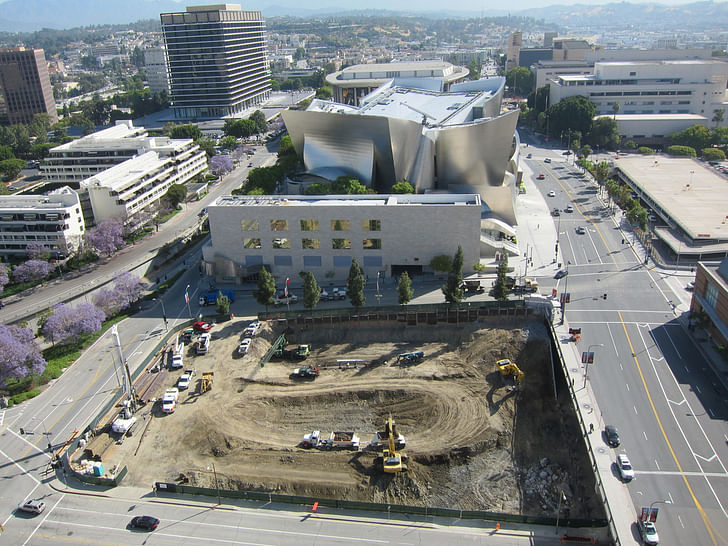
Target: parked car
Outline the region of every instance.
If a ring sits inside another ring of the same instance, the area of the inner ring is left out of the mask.
[[[633,480],[635,475],[633,468],[626,454],[619,454],[617,457],[617,465],[619,472],[620,476],[623,480],[627,482]]]
[[[694,290],[695,282],[693,281],[689,281],[685,287],[685,289],[689,291],[693,291]]]
[[[537,179],[541,180],[545,179],[545,175],[542,173],[537,176]]]
[[[252,340],[251,338],[244,338],[240,343],[238,347],[237,351],[239,355],[243,355],[247,354],[248,351]]]
[[[616,427],[612,425],[605,425],[605,436],[607,444],[612,447],[617,447],[620,445],[621,441]]]
[[[38,514],[42,513],[45,509],[45,503],[41,501],[37,500],[30,499],[23,502],[18,505],[18,510],[28,513],[34,514]]]
[[[659,536],[657,532],[656,528],[653,522],[647,521],[638,521],[638,528],[642,539],[645,544],[651,545],[657,545],[659,542]]]
[[[210,331],[213,327],[213,324],[205,322],[200,321],[193,323],[193,327],[194,331],[199,332],[206,332]]]
[[[583,226],[578,226],[576,229],[576,233],[579,234],[585,234],[586,232],[586,228]]]
[[[188,389],[192,380],[192,376],[194,375],[194,371],[189,370],[184,372],[178,380],[177,386],[179,390],[183,390]]]
[[[560,216],[560,210],[558,208],[554,208],[551,214],[556,217],[556,216]]]
[[[260,322],[256,320],[256,321],[252,322],[245,328],[243,332],[243,336],[247,337],[251,337],[256,335],[260,327]]]
[[[562,270],[557,271],[555,275],[554,276],[555,279],[560,279],[568,275],[568,270],[564,269],[560,269]]]
[[[140,529],[152,531],[156,529],[160,523],[159,519],[152,516],[143,515],[134,517],[129,524],[129,527],[133,529]]]

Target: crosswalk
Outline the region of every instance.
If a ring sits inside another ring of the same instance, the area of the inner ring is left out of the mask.
[[[4,421],[5,411],[0,411],[0,426],[2,426]]]

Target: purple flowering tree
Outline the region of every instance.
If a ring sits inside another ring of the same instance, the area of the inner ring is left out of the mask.
[[[45,338],[53,343],[69,344],[74,343],[83,335],[95,332],[101,329],[106,316],[103,310],[90,303],[84,303],[73,306],[66,304],[61,304],[55,307],[54,312],[44,323],[42,331]]]
[[[41,243],[37,242],[30,242],[26,247],[26,249],[29,259],[34,260],[43,260],[48,261],[51,256],[51,252],[49,248]]]
[[[123,227],[121,222],[113,217],[102,221],[93,229],[87,232],[85,236],[86,243],[97,252],[110,256],[120,248],[124,246],[123,233]]]
[[[0,292],[5,289],[4,288],[9,282],[9,278],[8,271],[7,267],[3,264],[0,264]]]
[[[234,165],[232,160],[226,155],[216,155],[211,158],[210,163],[210,168],[213,174],[218,175],[222,175],[226,174],[230,172],[234,169]]]
[[[106,288],[99,291],[94,298],[94,304],[102,309],[108,317],[116,314],[122,310],[128,308],[141,297],[143,290],[141,279],[128,271],[116,277],[114,288]]]
[[[5,386],[8,379],[20,379],[32,374],[38,375],[43,372],[47,364],[43,358],[39,348],[35,342],[33,334],[30,329],[0,324],[0,386]]]
[[[15,267],[13,271],[13,279],[17,282],[36,282],[47,278],[53,269],[53,265],[46,261],[42,260],[33,260],[31,259]]]

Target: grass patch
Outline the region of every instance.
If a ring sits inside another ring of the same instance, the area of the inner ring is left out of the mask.
[[[164,216],[158,216],[157,220],[159,224],[162,224],[168,221],[181,211],[181,209],[176,209]]]

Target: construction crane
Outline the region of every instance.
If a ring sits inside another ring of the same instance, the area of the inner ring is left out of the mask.
[[[512,376],[518,386],[521,383],[525,375],[525,374],[515,363],[508,359],[503,359],[496,362],[496,364],[502,376]]]
[[[397,473],[407,471],[407,466],[403,464],[407,457],[404,453],[396,451],[395,441],[398,436],[395,429],[395,424],[390,414],[389,415],[385,430],[388,436],[388,447],[384,448],[382,459],[382,468],[385,473]]]

